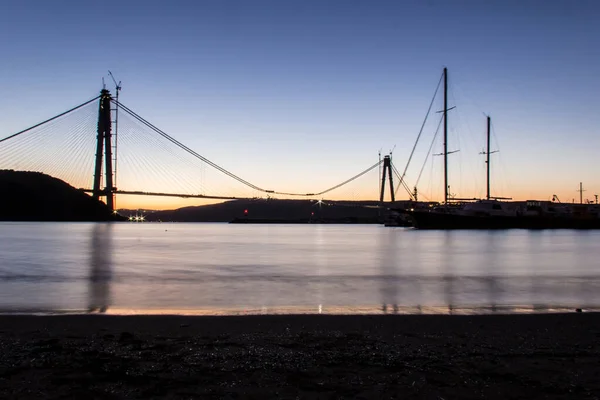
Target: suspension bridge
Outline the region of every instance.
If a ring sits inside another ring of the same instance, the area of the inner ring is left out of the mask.
[[[0,169],[6,169],[41,172],[62,180],[104,202],[111,210],[115,210],[117,195],[153,196],[223,200],[268,198],[302,198],[318,200],[349,185],[362,177],[378,174],[378,187],[371,198],[383,205],[389,190],[388,200],[395,201],[398,188],[403,185],[412,200],[415,195],[410,191],[403,178],[392,162],[391,155],[385,156],[363,170],[332,186],[310,192],[298,192],[262,187],[247,180],[205,157],[159,128],[118,100],[119,86],[114,98],[108,89],[102,89],[99,95],[40,123],[0,139]],[[394,189],[394,177],[397,185]]]

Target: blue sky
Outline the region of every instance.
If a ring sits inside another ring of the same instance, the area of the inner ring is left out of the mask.
[[[600,3],[591,1],[222,1],[118,1],[93,2],[3,1],[0,5],[0,77],[5,96],[0,101],[1,138],[95,96],[109,68],[123,84],[122,102],[198,152],[257,185],[282,190],[311,191],[332,185],[375,163],[379,149],[394,149],[394,161],[402,171],[443,67],[449,67],[451,105],[458,107],[450,113],[450,149],[461,148],[450,158],[451,191],[464,198],[485,194],[485,173],[482,155],[477,154],[485,146],[485,115],[491,114],[500,153],[493,156],[494,193],[517,198],[549,198],[554,192],[564,200],[575,196],[579,181],[583,181],[590,194],[600,192],[600,182],[595,167],[600,141],[600,119],[595,99],[599,91],[600,54],[598,50]],[[428,162],[419,190],[437,199],[443,192],[440,157]],[[427,126],[408,175],[408,185],[413,185],[436,127],[434,118]],[[376,183],[364,182],[365,197],[376,196]],[[441,140],[437,141],[433,152],[441,152]]]

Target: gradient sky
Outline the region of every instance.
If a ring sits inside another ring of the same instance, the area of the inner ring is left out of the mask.
[[[5,0],[0,3],[0,74],[4,95],[0,100],[0,137],[4,137],[96,96],[109,69],[123,82],[122,102],[197,152],[259,186],[278,190],[313,191],[333,185],[376,163],[378,150],[394,151],[394,163],[402,171],[444,66],[449,67],[451,112],[449,150],[461,149],[450,157],[450,190],[461,198],[485,195],[485,166],[480,152],[485,145],[485,113],[492,116],[495,136],[493,161],[493,194],[521,199],[548,199],[555,193],[565,202],[577,197],[578,182],[583,181],[589,198],[600,191],[597,163],[600,146],[600,114],[595,98],[600,90],[600,51],[600,1],[309,1],[49,1]],[[418,188],[430,198],[440,199],[443,193],[441,157],[429,160]],[[408,175],[408,185],[413,185],[435,131],[437,113],[427,126]],[[377,183],[363,178],[363,197],[376,197]],[[130,204],[144,206],[150,201],[137,198]],[[437,139],[433,152],[441,152],[442,142]],[[440,98],[433,109],[442,109]]]

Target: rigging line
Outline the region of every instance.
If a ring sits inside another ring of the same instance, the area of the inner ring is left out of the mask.
[[[20,135],[38,127],[54,120],[72,112],[80,108],[85,106],[101,97],[101,95],[98,96],[66,111],[51,118],[37,124],[31,127],[4,138],[0,139],[0,143]]]
[[[496,150],[499,154],[498,159],[498,163],[493,163],[492,165],[499,164],[500,167],[498,172],[501,174],[501,178],[503,187],[500,190],[507,191],[510,186],[508,181],[506,177],[506,166],[504,162],[504,159],[502,155],[499,143],[498,138],[495,131],[495,124],[493,118],[491,121],[491,135],[494,140]]]
[[[433,105],[441,84],[444,74],[442,73],[439,80],[435,91],[429,106],[425,117],[423,122],[416,140],[414,144],[410,154],[406,165],[402,175],[398,184],[396,188],[395,193],[396,194],[400,186],[400,182],[402,182],[405,176],[415,151],[420,138],[424,129],[427,120]]]
[[[396,167],[392,164],[392,169],[394,173],[397,178],[400,178],[400,174]],[[408,186],[405,181],[402,181],[402,184],[404,188],[409,191],[409,194],[410,196],[410,192],[408,188]]]
[[[410,199],[412,200],[413,198],[413,196],[408,186],[405,181],[402,181],[401,183],[403,187],[404,187],[408,194]],[[400,178],[400,176],[399,172],[396,167],[392,164],[392,169],[395,175],[399,180]]]
[[[425,159],[417,179],[415,183],[415,187],[418,186],[419,182],[425,166],[430,155],[434,144],[436,139],[439,132],[440,127],[443,120],[443,116],[442,115],[439,122],[435,133],[429,148]]]
[[[490,122],[491,128],[491,133],[494,140],[495,147],[497,148],[496,152],[500,152],[500,148],[497,136],[495,130],[495,126],[493,118]]]
[[[396,167],[392,164],[392,170],[394,174],[397,179],[400,179],[400,174]],[[408,187],[406,183],[405,182],[401,182],[402,186],[408,191]],[[410,197],[410,192],[409,195]]]
[[[430,202],[432,201],[429,197],[422,193],[419,193],[419,196],[424,197],[426,201]]]

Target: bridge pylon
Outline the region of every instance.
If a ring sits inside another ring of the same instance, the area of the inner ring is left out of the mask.
[[[97,133],[97,140],[94,179],[92,197],[98,200],[105,195],[107,206],[114,211],[114,193],[116,189],[113,185],[112,133],[111,104],[112,97],[109,90],[103,89],[100,94]],[[104,165],[104,190],[102,187],[103,157],[105,162]]]
[[[395,195],[393,182],[392,169],[391,157],[389,155],[385,155],[383,161],[383,165],[381,181],[380,202],[384,201],[385,190],[386,178],[386,171],[389,178],[389,185],[390,189],[391,201],[394,202],[395,200]]]

